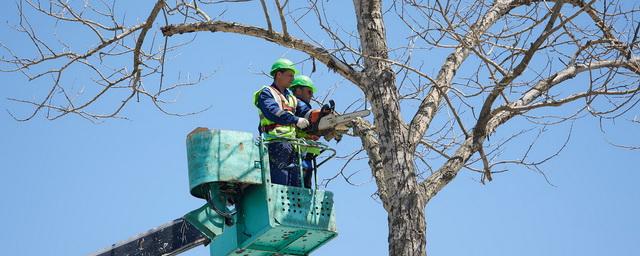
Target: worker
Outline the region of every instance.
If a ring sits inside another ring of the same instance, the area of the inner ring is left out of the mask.
[[[294,147],[287,139],[296,139],[296,128],[303,129],[309,126],[309,122],[304,116],[309,109],[298,101],[288,90],[294,78],[294,75],[298,72],[295,68],[293,62],[287,59],[278,59],[272,64],[270,74],[273,78],[273,83],[269,86],[265,86],[254,93],[254,104],[259,110],[259,115],[260,119],[259,130],[261,134],[267,143],[269,158],[270,174],[272,183],[300,187],[300,175],[298,161],[298,155]]]
[[[295,77],[291,85],[290,89],[301,105],[305,105],[303,109],[309,109],[305,114],[305,119],[309,120],[311,115],[314,110],[311,110],[311,100],[316,90],[312,80],[308,76],[300,75]],[[309,188],[311,187],[311,180],[315,167],[312,163],[316,156],[320,154],[320,148],[309,146],[301,147],[302,157],[302,165],[304,176],[304,187]],[[299,129],[297,133],[297,137],[309,140],[319,140],[318,136],[309,134],[303,130]]]

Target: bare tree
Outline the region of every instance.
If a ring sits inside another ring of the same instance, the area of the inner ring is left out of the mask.
[[[199,32],[224,32],[254,37],[309,54],[308,63],[320,62],[360,89],[374,114],[373,123],[361,119],[353,123],[354,135],[361,139],[362,149],[347,157],[347,164],[363,151],[378,189],[376,194],[388,215],[389,255],[426,255],[426,204],[463,170],[477,172],[482,183],[516,165],[544,174],[540,166],[564,148],[566,141],[558,143],[557,149],[541,159],[532,159],[531,154],[537,147],[536,141],[549,129],[585,117],[595,117],[604,124],[611,119],[638,124],[637,117],[630,117],[638,107],[640,84],[640,61],[638,54],[639,6],[631,1],[534,0],[459,1],[441,0],[388,1],[384,7],[381,0],[353,0],[354,16],[337,23],[322,1],[260,1],[255,10],[265,17],[265,28],[258,24],[248,25],[225,20],[223,14],[213,19],[209,14],[245,1],[178,0],[174,2],[157,0],[145,21],[128,26],[118,20],[113,6],[103,2],[74,6],[63,0],[41,2],[25,0],[17,4],[21,19],[16,28],[27,35],[36,50],[36,58],[25,58],[3,45],[10,58],[3,58],[4,71],[24,73],[30,80],[53,76],[49,93],[38,101],[14,100],[34,105],[32,114],[19,120],[29,120],[42,111],[47,111],[47,117],[54,119],[67,114],[77,114],[92,120],[115,117],[136,96],[148,97],[163,111],[163,93],[198,81],[192,80],[167,86],[145,87],[143,81],[148,76],[163,76],[164,54],[183,45],[143,48],[143,43],[156,38],[147,35],[156,19],[165,24],[160,28],[164,39]],[[93,32],[98,44],[83,51],[73,51],[71,46],[57,52],[36,32],[24,10],[26,6],[59,22],[74,23]],[[99,90],[78,99],[69,93],[61,78],[72,65],[79,65],[94,73]],[[88,108],[109,94],[122,95],[113,111],[104,114],[88,112]],[[114,68],[106,65],[108,58],[129,57],[131,66]],[[386,31],[385,20],[393,20],[403,25],[394,32]],[[518,122],[519,126],[502,134],[497,129],[510,122]],[[57,68],[33,73],[33,69],[50,62]],[[517,150],[522,141],[528,142],[518,157],[512,158]],[[639,147],[611,142],[615,146],[635,150]],[[346,28],[355,18],[356,25],[352,33]],[[401,35],[405,43],[396,43]],[[437,61],[433,56],[446,56]]]

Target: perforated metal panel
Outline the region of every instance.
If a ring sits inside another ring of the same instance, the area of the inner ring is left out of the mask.
[[[316,190],[273,184],[268,184],[264,187],[246,190],[242,214],[242,223],[238,224],[242,231],[239,232],[241,248],[246,250],[236,251],[231,255],[260,255],[264,252],[283,255],[306,255],[330,240],[337,235],[333,205],[333,193],[326,191]]]
[[[258,251],[263,251],[275,253],[279,253],[285,255],[306,255],[331,239],[336,236],[336,232],[331,232],[324,230],[317,230],[294,228],[283,225],[272,228],[261,236],[247,248]]]
[[[327,191],[306,189],[302,188],[285,186],[274,184],[270,184],[269,201],[273,200],[275,203],[274,216],[277,223],[312,228],[320,228],[335,231],[335,225],[333,207],[333,194]]]

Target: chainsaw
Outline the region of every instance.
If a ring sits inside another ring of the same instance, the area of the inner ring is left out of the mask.
[[[310,110],[312,111],[309,116],[310,126],[305,130],[308,134],[320,137],[324,137],[327,142],[334,138],[339,142],[343,134],[349,130],[348,123],[359,117],[365,117],[370,114],[370,110],[363,110],[342,114],[338,114],[335,110],[335,102],[331,99],[328,105],[325,104],[321,109]]]

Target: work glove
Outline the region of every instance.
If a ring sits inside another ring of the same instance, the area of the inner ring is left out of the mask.
[[[309,124],[310,124],[308,120],[304,118],[299,118],[296,124],[297,127],[303,129],[309,126]]]

